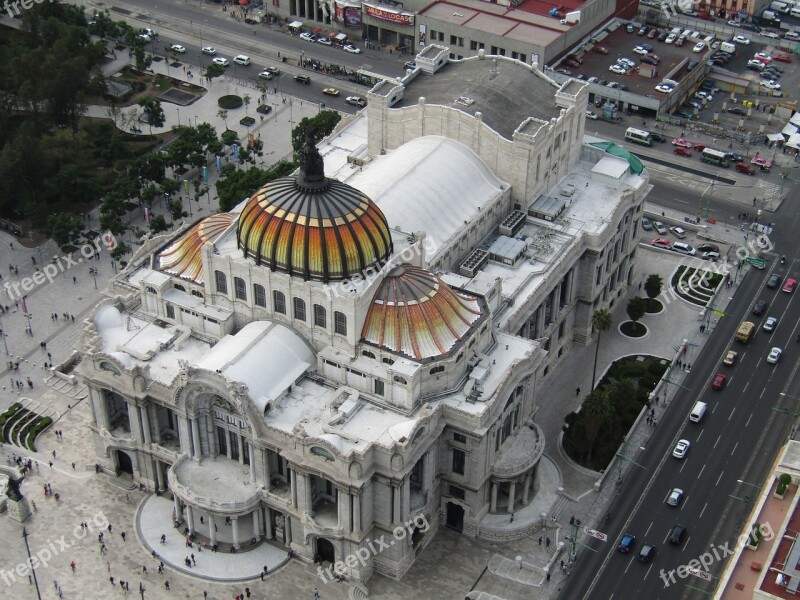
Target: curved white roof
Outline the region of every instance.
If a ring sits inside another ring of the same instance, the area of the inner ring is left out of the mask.
[[[485,206],[508,185],[498,179],[480,158],[464,145],[441,136],[424,136],[411,141],[385,155],[378,156],[362,171],[355,173],[346,181],[366,194],[381,208],[392,230],[396,227],[407,233],[425,231],[439,251],[463,229],[464,221],[472,219],[480,206]]]
[[[94,320],[97,330],[101,332],[105,330],[124,327],[124,320],[119,310],[114,306],[104,306],[96,314]]]

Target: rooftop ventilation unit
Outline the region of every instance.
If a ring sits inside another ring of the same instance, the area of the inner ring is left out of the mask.
[[[485,266],[488,261],[489,257],[488,251],[479,248],[474,250],[465,260],[460,266],[459,273],[463,276],[472,278]]]
[[[499,232],[503,235],[513,237],[521,230],[525,223],[526,217],[525,212],[518,210],[514,210],[502,222],[499,227]]]

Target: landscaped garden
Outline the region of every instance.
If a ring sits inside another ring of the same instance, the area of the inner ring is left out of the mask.
[[[0,442],[13,444],[36,452],[35,441],[40,432],[53,423],[51,417],[43,417],[34,412],[24,408],[20,403],[15,403],[6,411],[0,415]]]
[[[723,275],[706,269],[700,269],[692,267],[686,265],[682,265],[677,268],[671,280],[671,284],[676,293],[682,298],[692,303],[702,307],[706,306],[713,296],[717,288],[721,283],[723,279]]]

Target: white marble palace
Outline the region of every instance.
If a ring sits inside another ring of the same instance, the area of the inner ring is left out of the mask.
[[[468,535],[499,539],[521,536],[541,526],[540,515],[525,512],[537,496],[544,438],[536,423],[537,387],[575,343],[589,342],[592,311],[619,301],[634,276],[637,232],[649,183],[640,161],[619,147],[584,135],[587,84],[573,79],[559,87],[536,68],[508,58],[480,56],[461,61],[448,61],[448,48],[431,45],[417,57],[418,68],[402,80],[380,82],[368,93],[368,106],[317,147],[306,146],[298,174],[268,183],[230,212],[202,218],[175,233],[149,239],[112,283],[84,326],[79,374],[89,387],[97,462],[113,476],[126,477],[174,498],[174,520],[223,551],[276,542],[305,560],[337,561],[409,522],[409,535],[347,571],[350,578],[365,583],[374,572],[401,578],[441,525]]]

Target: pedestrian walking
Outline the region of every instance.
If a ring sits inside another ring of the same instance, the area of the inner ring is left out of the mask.
[[[124,543],[125,540],[126,542],[126,533],[124,532],[121,533],[121,537]]]
[[[538,539],[538,545],[541,546],[542,544],[543,538],[540,536]]]
[[[70,566],[73,573],[76,572],[76,565],[75,561],[71,561]]]
[[[581,388],[579,387],[577,387],[576,390],[576,396],[579,396],[581,392]]]
[[[170,590],[170,587],[168,579],[164,584],[166,590]]]
[[[166,542],[166,538],[165,534],[162,534],[161,537],[160,542],[161,540],[161,544],[165,544]]]
[[[319,600],[319,592],[317,588],[315,586],[314,591],[314,600]]]
[[[115,586],[115,579],[112,575],[111,577],[110,575],[109,580],[112,586]]]
[[[73,284],[76,285],[77,285],[77,279],[74,275],[73,277]]]
[[[547,537],[546,540],[546,548],[549,548],[551,541],[549,537]]]
[[[146,566],[143,565],[142,569],[142,573],[145,574],[147,574],[147,570]]]
[[[196,555],[192,554],[190,555],[191,559],[193,565],[196,566],[196,563],[195,556]]]
[[[53,449],[52,454],[52,455],[55,460],[56,456],[56,451],[54,450]]]

